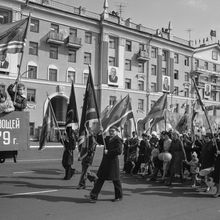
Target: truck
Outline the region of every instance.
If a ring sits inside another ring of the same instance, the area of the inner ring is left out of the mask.
[[[1,113],[0,116],[0,163],[4,163],[6,159],[11,158],[13,159],[16,164],[16,159],[19,152],[23,150],[27,150],[29,146],[29,112],[21,111],[13,111],[15,112],[5,113]]]

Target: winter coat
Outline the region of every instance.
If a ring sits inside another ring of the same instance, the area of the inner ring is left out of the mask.
[[[99,168],[97,174],[98,177],[103,180],[119,180],[120,178],[119,158],[118,157],[122,152],[122,145],[123,143],[121,138],[116,135],[112,138],[111,139],[108,135],[105,139],[106,148],[108,151],[108,153],[103,155],[103,157]]]

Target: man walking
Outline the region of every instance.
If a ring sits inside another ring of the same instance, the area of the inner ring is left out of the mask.
[[[114,185],[115,196],[113,200],[112,199],[113,202],[122,200],[122,188],[120,178],[119,160],[118,155],[122,154],[122,140],[117,134],[118,130],[117,127],[113,126],[109,129],[109,134],[110,135],[105,138],[106,149],[105,147],[103,158],[97,173],[98,178],[94,185],[93,189],[91,190],[90,195],[85,197],[90,199],[90,202],[96,202],[98,198],[98,196],[105,181],[106,180],[112,180]]]

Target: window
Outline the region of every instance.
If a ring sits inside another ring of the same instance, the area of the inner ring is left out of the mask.
[[[189,82],[189,73],[187,72],[186,71],[184,77],[185,75],[185,81],[188,82]]]
[[[88,73],[84,73],[83,76],[83,81],[84,85],[86,85],[88,80]]]
[[[213,101],[217,101],[217,96],[216,92],[212,92],[212,95],[211,93]]]
[[[69,31],[69,35],[75,37],[77,37],[77,29],[75,28],[70,28]]]
[[[162,75],[169,75],[167,73],[167,69],[166,68],[162,68]]]
[[[144,63],[142,62],[138,62],[138,72],[140,73],[144,73]]]
[[[34,130],[35,132],[35,123],[34,122],[30,122],[29,125],[29,134],[30,136],[34,136],[35,134]]]
[[[167,61],[168,59],[168,51],[164,50],[162,50],[162,61]]]
[[[212,51],[212,59],[214,60],[218,60],[218,52],[216,51]]]
[[[151,75],[157,75],[157,71],[156,73],[157,69],[156,71],[156,65],[151,65]]]
[[[109,66],[116,66],[116,62],[115,57],[109,57]]]
[[[39,20],[33,18],[31,19],[30,28],[30,32],[40,33],[39,32]]]
[[[140,51],[144,51],[145,49],[145,45],[141,43],[139,43],[139,49]]]
[[[68,62],[71,62],[76,63],[76,51],[74,50],[69,50],[68,53]]]
[[[50,68],[49,71],[49,81],[57,81],[57,69],[54,69]]]
[[[185,66],[189,66],[189,57],[187,56],[185,56],[184,60],[184,64]]]
[[[215,64],[213,64],[213,71],[216,72],[217,70],[217,65]]]
[[[50,49],[49,56],[51,59],[58,59],[58,46],[56,45],[50,45]]]
[[[174,54],[174,63],[178,64],[179,62],[179,54],[175,53]]]
[[[151,58],[156,58],[157,56],[157,48],[156,47],[152,47],[151,50]]]
[[[189,97],[189,88],[185,88],[184,91],[184,95],[185,97]]]
[[[38,53],[38,43],[36,42],[29,42],[29,54],[32,55],[36,55],[37,57]]]
[[[144,100],[142,99],[138,99],[138,110],[142,110],[143,112],[144,108]]]
[[[174,112],[179,113],[179,105],[180,104],[176,103],[176,107],[174,108]]]
[[[132,51],[132,42],[128,40],[126,40],[125,50],[128,51]]]
[[[125,59],[125,70],[131,71],[131,60],[127,59]]]
[[[59,33],[59,25],[53,23],[52,22],[51,27],[50,29],[55,32],[58,33]]]
[[[152,82],[151,85],[151,92],[157,92],[157,84]]]
[[[110,96],[109,99],[109,105],[112,106],[116,103],[116,96]]]
[[[175,86],[173,92],[174,95],[178,95],[179,93],[179,87]]]
[[[109,40],[109,48],[114,49],[116,48],[116,38],[115,37],[111,37],[110,35]]]
[[[144,81],[140,80],[138,82],[138,90],[143,91],[144,91]]]
[[[35,102],[36,100],[36,90],[34,89],[27,88],[27,101],[31,102]]]
[[[28,78],[31,79],[37,79],[37,66],[28,65]]]
[[[68,71],[67,80],[68,82],[72,82],[75,83],[75,71]]]
[[[7,10],[7,9],[0,8],[0,16],[1,14],[0,19],[0,24],[4,24],[12,22],[12,11]]]
[[[131,79],[126,78],[125,81],[125,89],[131,89]]]
[[[197,59],[195,59],[195,67],[197,67],[198,69],[199,65],[199,60]]]
[[[92,33],[90,32],[85,32],[85,43],[90,44],[92,43]]]
[[[204,62],[204,69],[207,70],[208,70],[208,62]]]
[[[91,53],[85,52],[84,55],[84,64],[89,64],[90,66],[91,62]]]
[[[179,78],[179,71],[178,70],[174,70],[174,79],[178,80]]]

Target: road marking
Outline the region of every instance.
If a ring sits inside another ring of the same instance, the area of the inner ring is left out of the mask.
[[[18,162],[35,162],[48,161],[59,161],[62,159],[31,159],[27,160],[23,159],[24,160],[18,160]]]
[[[21,171],[19,172],[13,172],[13,174],[19,174],[32,173],[36,171]]]
[[[19,193],[11,194],[0,196],[0,198],[9,197],[15,196],[30,195],[38,194],[49,193],[59,191],[57,190],[48,190],[44,191],[39,191],[33,192]]]

